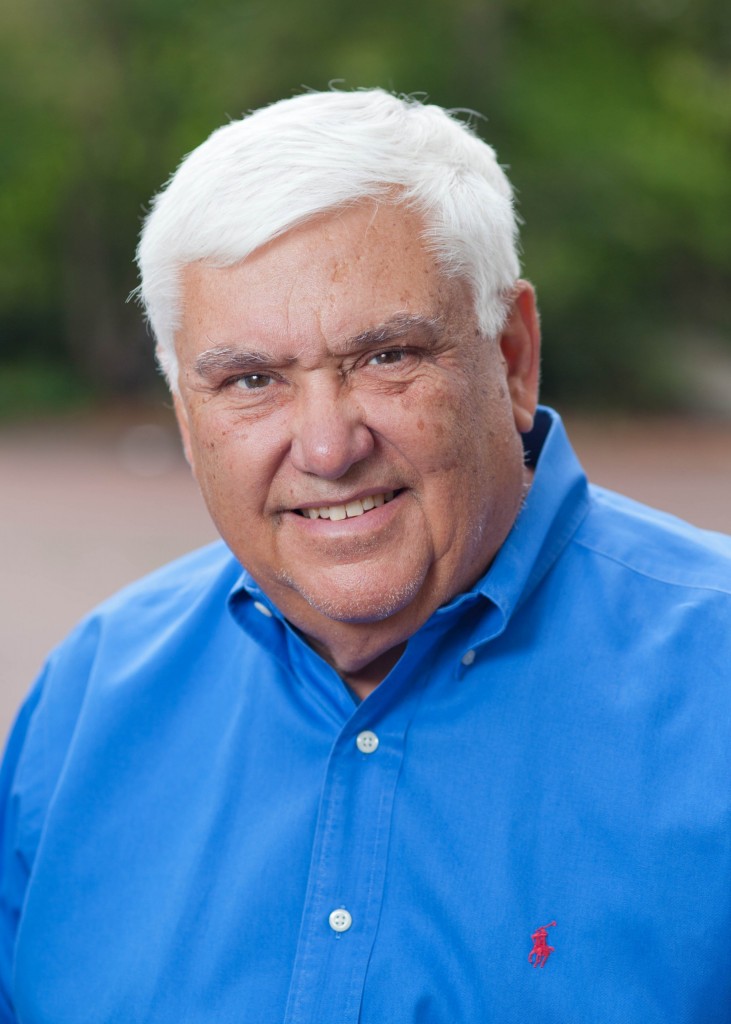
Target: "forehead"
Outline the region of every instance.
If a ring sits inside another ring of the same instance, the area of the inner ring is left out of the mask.
[[[183,269],[183,325],[179,338],[185,346],[196,340],[196,348],[210,344],[236,344],[257,335],[286,335],[290,340],[311,341],[314,335],[330,341],[370,328],[397,315],[414,315],[431,318],[440,317],[464,289],[444,275],[424,242],[422,219],[400,206],[363,204],[315,218],[265,245],[238,264],[221,268],[198,262]]]

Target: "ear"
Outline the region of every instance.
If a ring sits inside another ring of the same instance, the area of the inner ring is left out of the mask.
[[[185,458],[195,477],[195,469],[192,449],[188,414],[183,401],[179,393],[175,391],[172,396],[175,414],[181,436]]]
[[[516,427],[519,433],[527,433],[532,427],[538,400],[540,353],[540,330],[534,290],[529,282],[520,279],[516,284],[510,313],[499,340],[499,344],[505,367],[506,379],[511,399]]]

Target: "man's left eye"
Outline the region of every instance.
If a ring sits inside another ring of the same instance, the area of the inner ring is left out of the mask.
[[[402,361],[405,355],[404,349],[393,349],[380,352],[374,355],[368,360],[368,364],[377,366],[394,364]]]
[[[265,388],[271,383],[272,379],[269,375],[261,373],[250,373],[237,378],[235,384],[240,388],[247,390],[252,390]]]

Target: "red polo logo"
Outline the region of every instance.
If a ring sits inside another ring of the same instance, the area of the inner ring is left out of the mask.
[[[556,926],[556,922],[552,921],[547,925],[540,928],[532,934],[531,938],[533,943],[533,947],[528,957],[534,968],[539,967],[543,968],[550,955],[554,951],[554,947],[548,945],[547,940],[548,933],[547,928]]]

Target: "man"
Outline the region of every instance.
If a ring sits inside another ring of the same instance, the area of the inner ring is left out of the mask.
[[[5,760],[2,862],[2,1020],[38,1023],[247,1021],[259,1024],[451,1024],[459,1022],[714,1022],[731,1020],[731,973],[726,962],[731,866],[731,545],[725,540],[587,484],[555,413],[536,409],[539,336],[533,290],[519,277],[510,188],[489,147],[442,110],[375,91],[300,95],[222,128],[187,158],[153,207],[140,244],[141,289],[171,388],[188,459],[223,540],[156,573],[103,605],[53,654],[18,720]]]

